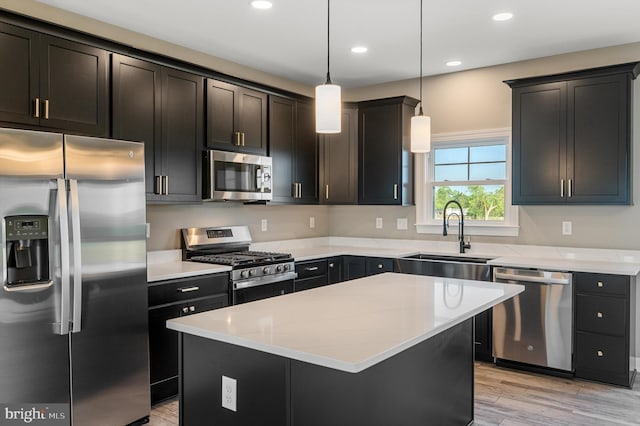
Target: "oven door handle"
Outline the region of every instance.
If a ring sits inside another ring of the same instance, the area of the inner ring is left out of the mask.
[[[272,284],[297,278],[297,273],[292,271],[280,274],[276,276],[268,276],[258,277],[254,279],[238,281],[232,283],[233,290],[238,290],[264,285]]]

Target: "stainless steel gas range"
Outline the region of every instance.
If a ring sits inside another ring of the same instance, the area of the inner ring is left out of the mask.
[[[293,257],[287,253],[281,253],[250,251],[249,247],[252,241],[248,226],[232,226],[228,227],[198,228],[182,228],[183,260],[231,266],[230,279],[230,300],[233,305],[293,292],[293,284],[296,276]]]

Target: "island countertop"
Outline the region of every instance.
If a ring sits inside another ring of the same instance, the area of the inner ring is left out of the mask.
[[[353,373],[362,371],[470,318],[475,315],[524,291],[524,286],[392,273],[385,273],[305,291],[201,313],[167,321],[167,327],[177,331],[257,350],[317,365]]]

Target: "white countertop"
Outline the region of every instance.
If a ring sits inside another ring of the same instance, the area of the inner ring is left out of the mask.
[[[515,257],[501,257],[488,261],[488,264],[495,266],[530,268],[559,271],[583,272],[635,276],[640,272],[640,265],[637,263],[631,263],[607,261],[585,260],[573,259],[551,258]]]
[[[305,291],[201,313],[167,321],[167,328],[190,334],[233,344],[305,362],[349,372],[356,373],[405,350],[523,291],[522,286],[391,273],[386,273]]]
[[[226,272],[231,270],[230,266],[201,263],[181,261],[181,250],[169,250],[163,251],[148,252],[147,256],[147,281],[148,283],[166,280]]]

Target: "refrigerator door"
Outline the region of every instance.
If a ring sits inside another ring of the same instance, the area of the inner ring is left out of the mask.
[[[66,208],[65,184],[63,180],[63,137],[59,134],[7,129],[0,129],[0,243],[2,254],[2,282],[0,286],[0,404],[10,404],[17,408],[31,409],[36,404],[66,404],[67,410],[70,398],[69,379],[69,350],[68,321],[61,318],[69,315],[62,296],[62,277],[61,253],[68,253],[66,242],[61,245],[59,211]],[[29,268],[35,268],[39,265],[43,268],[30,280],[11,280],[11,275],[24,277]],[[15,257],[20,245],[34,251]],[[24,230],[38,228],[38,239]]]
[[[146,223],[143,144],[65,135],[66,178],[69,182],[69,198],[73,295],[71,349],[73,424],[78,425],[124,425],[150,415],[146,262]]]

